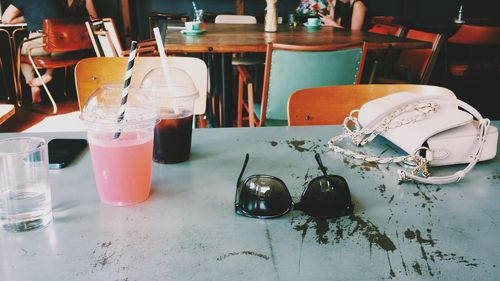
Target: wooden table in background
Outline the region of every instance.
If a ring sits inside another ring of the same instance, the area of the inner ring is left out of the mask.
[[[2,124],[4,122],[15,113],[15,109],[14,105],[8,104],[0,104],[0,124]]]
[[[213,53],[220,54],[220,67],[216,68],[215,73],[223,73],[219,88],[222,106],[222,127],[231,126],[231,96],[229,92],[231,88],[231,54],[250,52],[264,53],[266,49],[266,44],[271,42],[288,44],[305,45],[338,44],[342,45],[356,43],[369,42],[368,50],[381,50],[389,48],[396,49],[407,49],[430,48],[431,44],[426,42],[359,31],[353,31],[328,27],[323,27],[317,31],[311,32],[307,31],[301,26],[293,27],[286,25],[279,25],[278,31],[272,33],[264,32],[264,24],[247,25],[235,24],[206,24],[206,32],[198,36],[189,36],[183,35],[177,30],[167,31],[165,48],[168,53]]]

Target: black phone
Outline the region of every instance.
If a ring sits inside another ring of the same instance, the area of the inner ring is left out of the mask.
[[[84,139],[53,139],[48,142],[49,165],[49,169],[60,169],[65,167],[73,160],[74,160],[79,153],[86,148],[88,142]]]

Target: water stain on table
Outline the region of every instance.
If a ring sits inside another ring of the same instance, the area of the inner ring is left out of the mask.
[[[324,153],[327,151],[328,145],[321,140],[322,139],[317,139],[316,141],[308,140],[300,140],[292,139],[290,140],[286,140],[283,142],[274,140],[268,141],[272,147],[276,147],[280,144],[285,144],[294,151],[301,152],[307,152]]]
[[[110,247],[112,246],[112,242],[110,241],[105,241],[107,242],[97,243],[97,246],[93,249],[92,254],[92,258],[91,266],[92,270],[101,270],[109,264],[111,263],[115,255],[115,252],[110,252]]]
[[[361,215],[354,214],[346,217],[327,219],[308,217],[304,219],[304,216],[293,218],[290,222],[293,228],[302,235],[302,244],[309,231],[314,230],[314,240],[319,244],[336,244],[341,243],[346,240],[353,240],[359,245],[368,242],[368,254],[371,255],[375,248],[386,252],[388,260],[388,264],[389,270],[388,274],[390,278],[396,277],[396,273],[401,273],[407,276],[409,275],[409,268],[406,264],[410,264],[414,272],[419,275],[427,274],[432,277],[441,274],[440,270],[436,265],[436,261],[443,261],[454,262],[470,267],[476,267],[480,264],[474,259],[470,259],[453,253],[445,253],[442,249],[438,249],[438,241],[432,237],[432,230],[427,228],[424,234],[418,229],[413,229],[407,228],[404,232],[404,238],[402,241],[409,241],[418,245],[420,252],[420,257],[408,263],[405,260],[398,233],[394,239],[390,237],[375,224]],[[401,270],[394,271],[392,262],[389,254],[399,250],[402,268]]]
[[[231,256],[244,255],[248,255],[255,256],[261,258],[265,260],[269,260],[270,258],[269,256],[251,251],[242,251],[240,252],[234,252],[228,253],[224,255],[217,258],[217,261],[221,261]]]

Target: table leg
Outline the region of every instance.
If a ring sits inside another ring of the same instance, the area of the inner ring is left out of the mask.
[[[222,127],[232,127],[232,63],[231,65],[232,59],[232,53],[225,53],[221,55],[221,71],[222,75],[221,84],[222,112]]]
[[[17,87],[15,67],[15,59],[14,55],[12,39],[11,35],[8,31],[4,29],[0,29],[0,32],[5,34],[8,45],[9,53],[9,58],[8,65],[6,62],[3,66],[3,71],[5,75],[7,69],[11,72],[12,77],[11,81],[13,81],[13,85],[9,85],[7,78],[8,80],[8,78],[4,76],[4,78],[6,78],[4,82],[8,91],[6,94],[6,97],[9,102],[15,101],[16,99],[17,91]]]

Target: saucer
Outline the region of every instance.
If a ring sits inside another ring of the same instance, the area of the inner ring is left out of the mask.
[[[189,30],[183,29],[185,30],[181,30],[180,32],[185,35],[199,35],[205,32],[206,30],[207,29],[193,30]]]
[[[314,31],[318,30],[321,26],[322,25],[310,25],[306,23],[304,23],[304,25],[307,31]]]

